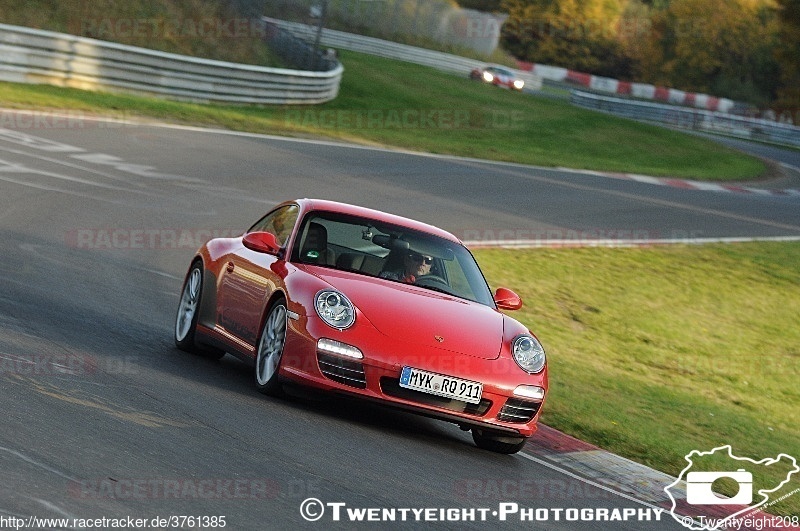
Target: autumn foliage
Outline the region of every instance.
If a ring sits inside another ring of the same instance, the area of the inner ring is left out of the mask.
[[[501,9],[510,15],[502,30],[502,45],[519,59],[570,68],[595,74],[674,87],[689,91],[710,93],[763,106],[778,105],[796,110],[800,105],[800,0],[501,0]]]

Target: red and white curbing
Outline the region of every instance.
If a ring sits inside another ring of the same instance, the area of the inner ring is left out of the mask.
[[[707,110],[728,113],[737,105],[735,101],[725,98],[719,98],[704,94],[699,94],[646,84],[621,81],[614,79],[547,65],[518,61],[518,68],[523,71],[530,72],[544,79],[562,82],[568,82],[602,92],[631,96],[638,98],[664,102]]]
[[[663,488],[676,481],[674,477],[604,450],[545,425],[540,424],[537,433],[528,442],[522,452],[537,457],[586,479],[600,488],[604,487],[612,492],[621,493],[660,508],[666,507],[668,511],[670,500]]]
[[[674,514],[676,518],[690,518],[695,512],[686,500],[686,483],[671,476],[617,455],[563,433],[541,423],[536,435],[527,442],[520,455],[528,459],[576,478],[599,489],[613,493],[625,499],[632,500],[649,507],[663,509],[665,515]],[[748,520],[738,523],[736,528],[745,531],[759,531],[776,528],[775,519],[772,515],[756,510],[748,515]],[[706,510],[706,515],[723,519],[729,516],[733,510],[747,509],[739,506],[719,506],[722,511]],[[790,525],[781,525],[781,529],[787,531],[800,531],[800,527]],[[674,484],[670,489],[675,499],[670,498],[665,488]],[[694,529],[704,528],[694,519]]]

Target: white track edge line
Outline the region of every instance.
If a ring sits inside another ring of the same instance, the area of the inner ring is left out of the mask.
[[[696,245],[720,243],[782,242],[800,242],[800,235],[796,236],[733,237],[703,238],[648,239],[617,240],[567,239],[549,240],[545,239],[537,240],[475,240],[463,242],[466,247],[474,249],[483,247],[524,249],[576,247],[607,247],[612,248],[666,245]]]

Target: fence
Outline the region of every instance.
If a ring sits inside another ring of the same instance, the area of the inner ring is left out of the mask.
[[[0,80],[24,83],[38,83],[94,90],[122,91],[188,101],[273,104],[307,104],[320,103],[334,99],[338,93],[343,69],[337,61],[320,63],[331,70],[317,72],[232,63],[185,56],[48,31],[0,24]],[[271,36],[280,38],[279,32]]]
[[[683,128],[727,135],[750,140],[755,140],[796,147],[800,147],[800,127],[767,120],[743,117],[722,113],[669,105],[603,96],[579,91],[573,91],[570,99],[571,103],[581,107],[605,112],[619,116]]]

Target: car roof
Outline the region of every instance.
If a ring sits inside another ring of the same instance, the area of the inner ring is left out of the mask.
[[[300,206],[303,215],[312,211],[321,211],[345,214],[397,225],[438,236],[454,242],[461,243],[459,239],[452,234],[435,226],[408,218],[360,206],[328,200],[305,198],[293,201],[288,201],[284,204],[296,203]]]

